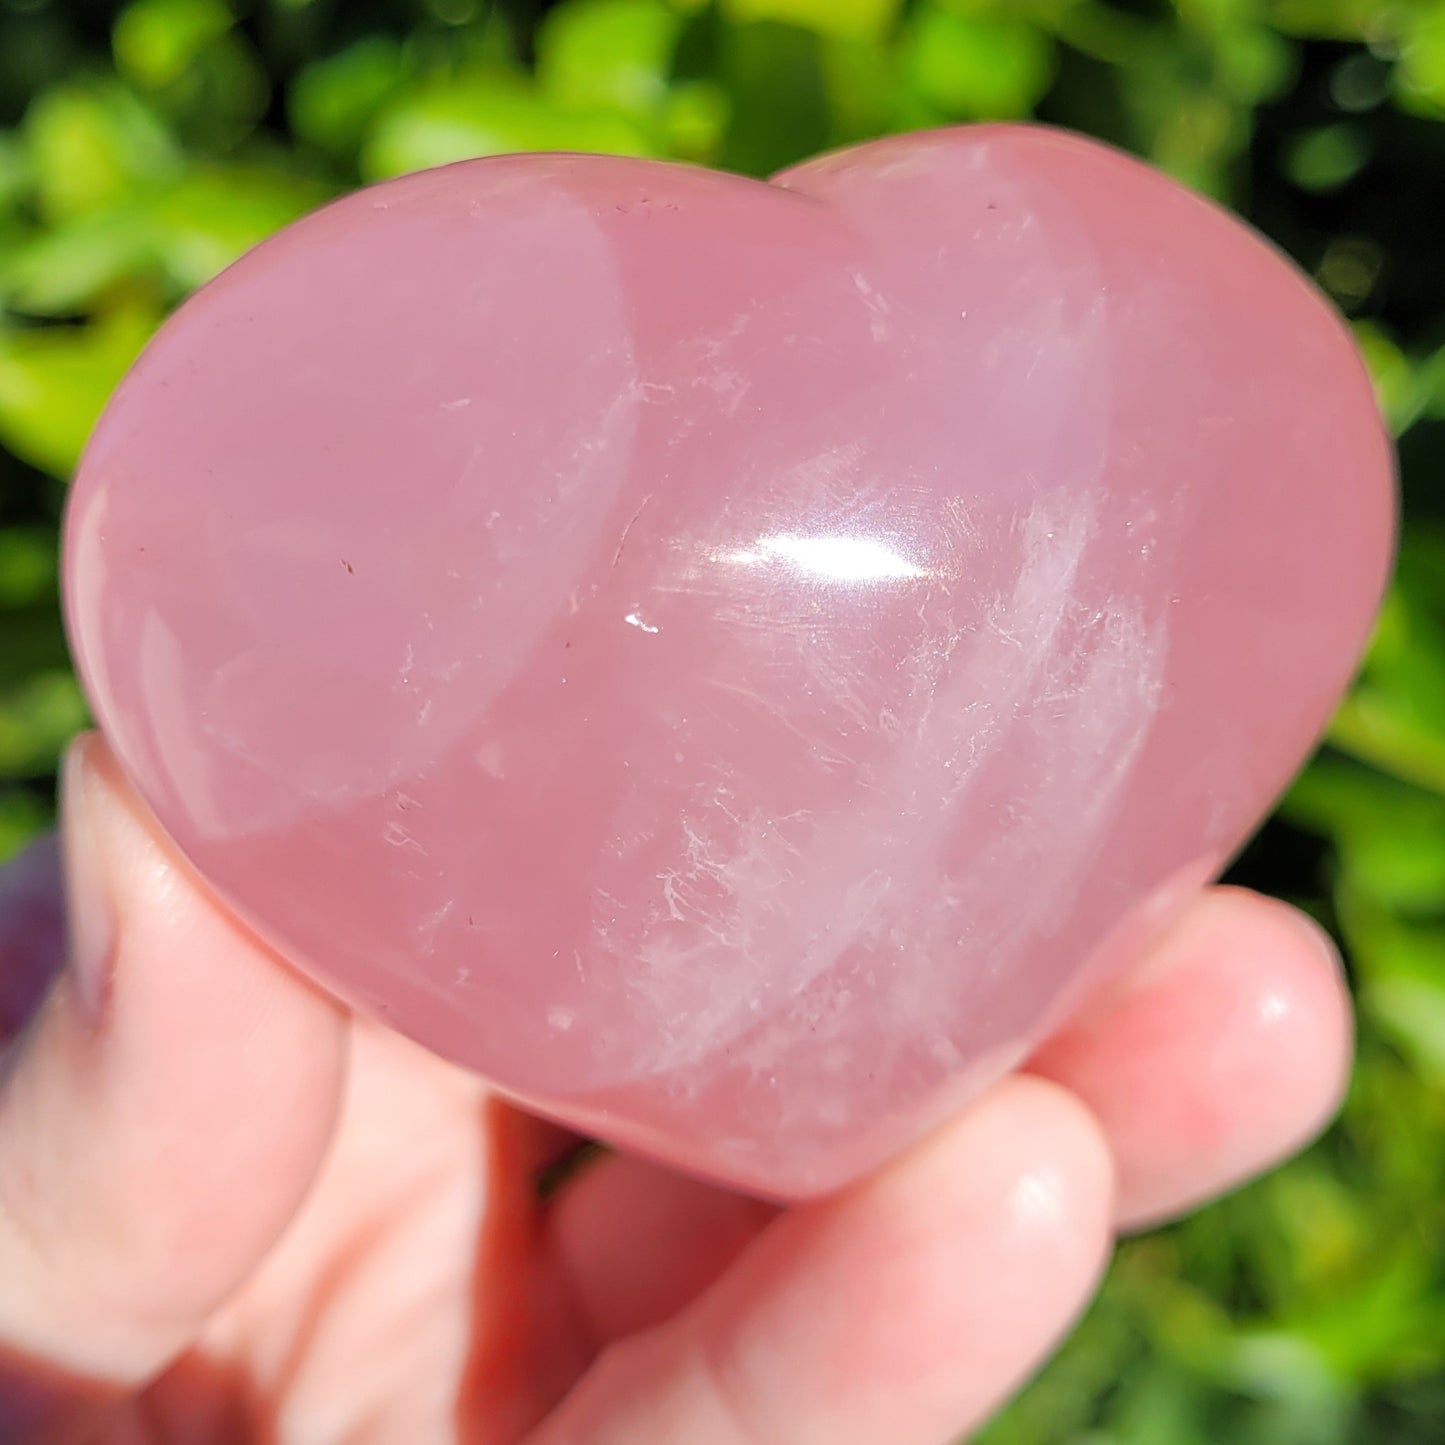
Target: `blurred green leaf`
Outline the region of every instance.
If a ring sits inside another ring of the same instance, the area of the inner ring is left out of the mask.
[[[1302,1329],[1241,1330],[1233,1342],[1230,1364],[1231,1384],[1239,1392],[1263,1399],[1337,1410],[1339,1399],[1347,1390],[1318,1339]]]
[[[1107,65],[1137,71],[1168,57],[1165,37],[1158,23],[1104,4],[1081,3],[1064,6],[1050,24],[1050,30],[1080,54]]]
[[[174,297],[205,282],[258,242],[330,197],[329,189],[292,173],[236,164],[196,167],[173,182],[114,209],[86,215],[36,235],[0,257],[0,295],[16,310],[37,316],[66,316],[102,302],[109,293],[140,282],[152,290],[163,280]]]
[[[159,89],[177,81],[208,44],[228,32],[234,23],[233,14],[223,0],[136,0],[122,11],[113,30],[114,53],[120,73],[144,88]]]
[[[186,291],[198,287],[273,232],[330,198],[330,189],[303,176],[274,169],[235,164],[200,166],[149,199],[145,211],[157,256],[174,282]]]
[[[54,591],[57,583],[56,536],[52,529],[35,526],[12,526],[0,530],[0,609],[13,609],[20,606],[31,606]],[[4,613],[0,610],[0,627],[4,626]]]
[[[7,608],[3,616],[4,647],[0,647],[0,692],[19,686],[29,677],[67,667],[68,649],[58,599],[54,594],[29,605]]]
[[[61,221],[121,203],[138,190],[181,171],[183,157],[163,124],[145,104],[119,83],[75,82],[40,94],[26,113],[23,130],[40,210],[48,219]]]
[[[1200,1417],[1198,1387],[1179,1371],[1165,1368],[1141,1373],[1137,1381],[1123,1389],[1115,1424],[1108,1437],[1100,1437],[1094,1445],[1154,1445],[1167,1440],[1170,1445],[1213,1445],[1204,1432],[1204,1423]]]
[[[0,212],[9,209],[29,190],[33,183],[26,153],[18,137],[12,133],[0,129]]]
[[[1429,115],[1445,115],[1445,6],[1418,9],[1408,21],[1400,47],[1399,61],[1395,73],[1397,92],[1411,107]]]
[[[1384,42],[1394,35],[1400,19],[1409,9],[1394,0],[1270,0],[1266,8],[1270,21],[1279,28],[1293,34],[1327,40],[1358,40]]]
[[[400,87],[407,73],[403,47],[388,36],[373,35],[356,42],[337,54],[313,61],[302,69],[293,82],[288,97],[289,119],[298,136],[322,149],[339,155],[355,152],[371,120]]]
[[[143,307],[126,307],[85,326],[31,329],[0,329],[0,443],[20,457],[59,477],[69,474],[106,400],[158,323],[159,312]]]
[[[1028,115],[1049,88],[1055,70],[1051,38],[1026,22],[999,15],[965,16],[925,3],[914,13],[905,45],[906,73],[920,96],[948,117],[961,119],[1016,118]]]
[[[1341,706],[1330,729],[1330,740],[1338,747],[1403,778],[1445,794],[1445,746],[1432,715],[1420,716],[1406,690],[1389,691],[1363,683]]]
[[[1366,132],[1356,124],[1344,122],[1312,129],[1295,137],[1286,154],[1285,163],[1287,172],[1295,184],[1306,190],[1324,192],[1335,190],[1355,177],[1369,159],[1370,145]]]
[[[660,0],[572,0],[552,10],[541,23],[536,42],[536,75],[541,88],[559,106],[571,111],[614,110],[637,119],[654,115],[667,97],[670,60],[685,23],[684,17]]]
[[[710,160],[718,152],[730,118],[730,108],[727,94],[723,87],[711,81],[693,80],[673,84],[669,89],[662,117],[662,127],[667,153],[681,160],[697,161]]]
[[[1380,404],[1395,434],[1400,435],[1413,423],[1426,399],[1410,360],[1380,326],[1371,322],[1360,322],[1354,326],[1355,338],[1371,374]],[[1328,252],[1320,277],[1328,289],[1338,292],[1347,288],[1331,277],[1329,271],[1329,256]]]
[[[1445,806],[1439,796],[1343,759],[1321,758],[1298,778],[1281,807],[1286,818],[1336,841],[1348,885],[1392,910],[1445,910]]]
[[[1366,1201],[1331,1168],[1324,1148],[1317,1148],[1260,1183],[1252,1192],[1260,1211],[1248,1221],[1249,1238],[1244,1245],[1252,1278],[1258,1279],[1257,1293],[1267,1316],[1278,1321],[1285,1313],[1309,1309],[1334,1297],[1368,1266],[1378,1245],[1377,1229]]]
[[[172,85],[149,93],[153,103],[196,150],[206,153],[229,151],[248,139],[272,101],[269,81],[245,35],[234,31],[212,41]]]
[[[1419,389],[1421,415],[1434,419],[1445,418],[1445,346],[1440,346],[1414,368],[1415,381]]]
[[[854,143],[906,127],[906,112],[915,102],[904,83],[903,44],[891,46],[881,57],[876,46],[851,40],[831,39],[819,46],[818,59],[829,129],[829,145],[836,146]]]
[[[1223,90],[1236,102],[1255,105],[1274,99],[1293,83],[1298,67],[1295,48],[1275,31],[1237,16],[1233,23],[1220,26],[1212,35],[1216,72]]]
[[[402,95],[381,112],[362,149],[362,170],[370,178],[382,178],[472,157],[521,151],[574,151],[645,155],[652,149],[648,136],[634,123],[612,112],[561,112],[545,102],[530,83],[505,73],[482,72],[432,81]]]
[[[1376,1021],[1397,1039],[1419,1069],[1439,1085],[1445,1085],[1445,948],[1437,940],[1430,958],[1417,958],[1411,968],[1408,951],[1393,949],[1392,966],[1383,970],[1362,989],[1362,1003]]]
[[[800,27],[824,35],[846,38],[874,38],[885,33],[899,12],[901,0],[720,0],[723,13],[738,23],[771,22]]]
[[[14,309],[35,316],[67,316],[84,310],[152,264],[154,257],[152,230],[140,208],[132,204],[84,216],[34,235],[0,254],[0,296]]]
[[[12,777],[39,775],[53,770],[67,741],[88,723],[88,712],[73,675],[67,669],[37,674],[0,695],[0,775]]]
[[[1226,200],[1230,196],[1232,184],[1229,167],[1248,141],[1246,122],[1240,110],[1208,91],[1180,94],[1176,105],[1160,118],[1149,146],[1149,154],[1156,163],[1182,181],[1207,194]]]
[[[730,123],[719,162],[730,170],[763,177],[826,147],[833,136],[826,83],[823,46],[817,34],[800,27],[765,21],[727,27],[722,40],[721,71],[729,102]]]
[[[1361,677],[1331,723],[1329,738],[1336,747],[1394,776],[1445,797],[1445,647],[1445,533],[1417,525],[1402,540],[1395,583],[1387,596]]]

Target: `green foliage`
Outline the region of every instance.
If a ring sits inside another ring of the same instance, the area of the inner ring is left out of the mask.
[[[187,293],[289,219],[359,182],[468,155],[527,148],[593,149],[680,158],[761,175],[821,148],[896,129],[1030,114],[1120,143],[1242,210],[1315,275],[1354,324],[1400,447],[1405,504],[1400,564],[1366,666],[1316,758],[1236,869],[1236,878],[1302,902],[1345,942],[1361,1019],[1359,1069],[1340,1124],[1303,1159],[1186,1224],[1127,1243],[1084,1329],[985,1438],[993,1445],[1265,1445],[1438,1441],[1445,1430],[1445,474],[1445,306],[1438,217],[1445,214],[1445,5],[1435,0],[759,0],[372,0],[344,7],[313,0],[133,0],[129,5],[0,0],[0,858],[47,821],[57,753],[85,713],[67,663],[56,598],[56,532],[65,479],[106,396],[158,322]]]

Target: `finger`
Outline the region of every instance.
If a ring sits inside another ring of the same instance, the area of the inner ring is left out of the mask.
[[[1039,1055],[1030,1068],[1078,1090],[1110,1123],[1119,1155],[1121,1218],[1132,1223],[1185,1207],[1266,1164],[1310,1133],[1337,1100],[1347,1057],[1348,1014],[1334,951],[1307,919],[1253,894],[1215,889],[1155,953]],[[626,1157],[609,1157],[583,1172],[559,1197],[548,1234],[584,1322],[600,1345],[666,1319],[715,1278],[771,1216],[766,1207]],[[1227,1085],[1217,1069],[1245,1064],[1249,1076]]]
[[[578,1323],[592,1344],[598,1348],[667,1320],[714,1281],[777,1214],[774,1207],[627,1156],[608,1155],[585,1167],[559,1194],[544,1218],[543,1249],[560,1273]]]
[[[686,1440],[689,1445],[877,1445],[937,1445],[991,1413],[1039,1363],[1089,1298],[1106,1257],[1112,1201],[1108,1149],[1091,1115],[1066,1093],[1039,1079],[1010,1079],[932,1139],[874,1178],[826,1201],[801,1207],[774,1222],[722,1279],[672,1322],[608,1350],[529,1445],[628,1445],[640,1440]]]
[[[246,1276],[298,1207],[327,1146],[340,1097],[347,1024],[343,1013],[302,982],[210,901],[157,837],[99,741],[90,737],[73,748],[65,773],[64,831],[71,922],[67,964],[29,1025],[10,1048],[0,1089],[0,1345],[15,1359],[43,1360],[56,1373],[125,1387],[146,1380],[188,1342],[209,1312]],[[11,1409],[18,1420],[23,1408],[10,1381]],[[0,1439],[17,1438],[7,1430],[0,1403]]]
[[[1163,1219],[1228,1189],[1296,1151],[1319,1132],[1341,1103],[1351,1056],[1351,1012],[1337,954],[1326,936],[1304,915],[1270,900],[1233,888],[1213,890],[1201,899],[1147,961],[1096,1001],[1032,1060],[1029,1069],[1074,1091],[1100,1119],[1110,1140],[1119,1180],[1118,1222],[1130,1228]]]

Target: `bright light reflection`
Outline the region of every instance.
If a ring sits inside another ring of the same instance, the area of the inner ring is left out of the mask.
[[[927,573],[898,552],[874,540],[847,536],[807,537],[787,534],[761,538],[750,548],[728,554],[726,560],[742,564],[758,564],[776,559],[785,561],[808,573],[833,580],[856,582],[924,577]]]

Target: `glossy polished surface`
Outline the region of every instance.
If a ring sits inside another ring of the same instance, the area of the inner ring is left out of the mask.
[[[1389,448],[1348,334],[1304,280],[1239,224],[1130,159],[1058,132],[984,126],[872,143],[762,182],[602,156],[492,158],[396,180],[323,209],[255,251],[179,311],[118,391],[85,456],[69,517],[67,584],[72,640],[100,720],[158,818],[225,899],[291,958],[344,995],[542,1110],[677,1163],[773,1195],[807,1195],[865,1171],[1016,1062],[1090,981],[1125,959],[1234,849],[1303,757],[1359,655],[1387,566],[1392,521]]]

